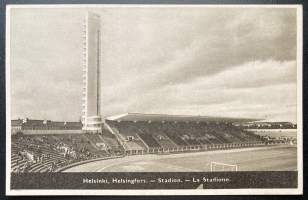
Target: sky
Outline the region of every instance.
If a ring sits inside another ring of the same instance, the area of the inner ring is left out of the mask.
[[[82,93],[82,26],[87,10],[96,13],[101,16],[101,107],[101,112],[104,117],[128,112],[233,117],[264,119],[268,121],[285,121],[296,122],[296,75],[297,71],[296,54],[296,8],[234,8],[184,7],[146,7],[140,8],[110,7],[108,8],[43,8],[15,8],[11,10],[10,50],[11,58],[11,118],[27,118],[73,121],[79,120],[81,115]]]

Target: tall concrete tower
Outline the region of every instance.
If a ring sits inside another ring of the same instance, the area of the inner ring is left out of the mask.
[[[100,113],[100,63],[101,65],[100,56],[100,45],[101,41],[100,18],[97,14],[87,13],[83,27],[83,83],[82,116],[83,130],[97,132],[101,130],[102,121]]]

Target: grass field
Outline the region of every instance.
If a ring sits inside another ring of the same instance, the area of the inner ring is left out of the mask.
[[[202,152],[189,153],[162,155],[140,155],[114,159],[97,161],[75,166],[64,171],[66,172],[199,172],[210,171],[210,162],[217,162],[236,165],[238,166],[238,171],[290,171],[297,170],[297,150],[295,146],[273,146],[271,147],[265,147],[249,148],[226,150],[222,150]]]

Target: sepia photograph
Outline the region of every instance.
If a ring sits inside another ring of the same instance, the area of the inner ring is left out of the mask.
[[[122,194],[187,194],[210,195],[219,192],[223,194],[302,194],[302,7],[298,5],[85,5],[8,5],[6,16],[6,81],[7,117],[7,195],[55,194],[106,195]]]

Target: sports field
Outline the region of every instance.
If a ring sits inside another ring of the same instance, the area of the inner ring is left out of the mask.
[[[163,155],[143,155],[129,156],[121,158],[97,161],[75,166],[64,171],[66,172],[182,172],[191,172],[210,171],[210,162],[216,162],[237,165],[239,171],[289,171],[297,170],[297,150],[295,146],[275,146],[271,147],[262,147],[212,151]]]

